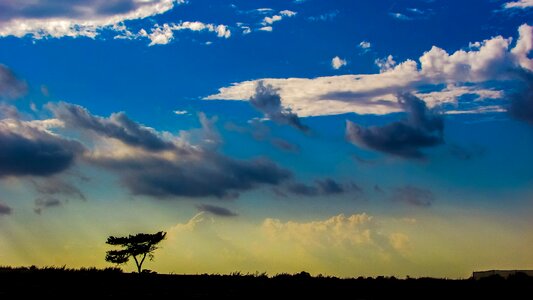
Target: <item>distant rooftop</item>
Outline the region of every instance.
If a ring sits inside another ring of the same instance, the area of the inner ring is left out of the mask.
[[[498,275],[504,278],[508,278],[509,276],[514,275],[518,273],[523,273],[529,276],[533,276],[533,270],[489,270],[487,271],[477,271],[473,272],[472,278],[475,279],[479,279],[495,275]]]

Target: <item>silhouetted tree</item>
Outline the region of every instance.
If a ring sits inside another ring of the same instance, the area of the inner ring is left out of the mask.
[[[106,243],[110,245],[120,246],[124,249],[118,250],[111,250],[106,252],[105,260],[112,263],[119,264],[124,264],[129,261],[130,257],[134,258],[139,274],[142,270],[142,266],[147,256],[151,261],[153,258],[153,252],[159,247],[155,246],[164,239],[167,233],[162,231],[154,234],[149,234],[141,233],[134,235],[130,235],[127,237],[116,237],[112,236],[108,237]]]

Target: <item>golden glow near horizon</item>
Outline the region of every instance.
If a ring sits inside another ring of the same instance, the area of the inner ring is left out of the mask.
[[[151,232],[159,229],[168,231],[167,238],[156,252],[154,261],[145,263],[144,267],[162,273],[188,274],[241,272],[246,273],[266,272],[271,275],[304,271],[311,273],[344,277],[391,275],[399,277],[411,276],[415,277],[424,276],[462,278],[468,277],[473,270],[527,268],[533,267],[533,255],[530,250],[533,245],[533,238],[529,235],[528,223],[491,216],[481,216],[477,214],[455,213],[453,219],[444,214],[420,214],[402,218],[374,215],[364,213],[342,214],[311,220],[282,220],[275,218],[265,218],[259,221],[216,217],[204,212],[197,213],[188,220],[184,220],[166,228],[157,228],[157,220],[168,219],[151,211],[149,218],[128,210],[117,216],[95,220],[88,217],[95,211],[84,213],[78,209],[84,203],[80,203],[70,210],[70,219],[52,218],[45,216],[35,218],[24,226],[13,218],[2,220],[0,230],[0,265],[31,266],[110,267],[103,259],[107,247],[104,242],[107,236],[116,233],[128,234],[140,231]],[[127,271],[133,271],[134,267],[131,263],[122,267]],[[136,219],[137,225],[125,225]]]

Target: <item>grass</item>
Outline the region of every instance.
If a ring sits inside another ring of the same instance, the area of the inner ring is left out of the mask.
[[[235,272],[228,274],[209,274],[187,275],[146,273],[139,274],[123,272],[120,268],[97,269],[92,267],[88,268],[72,269],[65,266],[57,267],[16,267],[2,266],[0,270],[0,299],[7,299],[37,297],[55,297],[113,299],[122,298],[203,299],[221,298],[225,299],[284,298],[296,298],[329,299],[333,298],[354,299],[486,299],[518,299],[522,295],[533,295],[533,277],[515,276],[505,279],[495,276],[479,280],[465,279],[412,278],[402,279],[380,276],[376,277],[340,278],[320,275],[312,276],[306,272],[291,274],[285,273],[269,276],[265,273],[247,273]]]

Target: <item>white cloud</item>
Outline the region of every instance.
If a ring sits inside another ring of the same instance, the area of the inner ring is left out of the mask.
[[[474,109],[464,110],[449,110],[445,113],[447,114],[471,114],[492,113],[502,113],[507,111],[506,109],[496,105],[490,105],[488,106],[478,107]]]
[[[367,41],[362,41],[359,43],[359,47],[362,49],[367,49],[371,48],[371,43]]]
[[[0,37],[11,36],[21,37],[29,35],[36,39],[48,38],[72,37],[83,37],[95,38],[103,28],[113,30],[114,26],[124,21],[142,19],[164,13],[174,8],[175,4],[180,4],[186,2],[182,0],[146,0],[142,1],[132,0],[121,1],[122,7],[113,7],[114,2],[100,1],[60,1],[38,1],[23,0],[14,2],[9,2],[3,6],[3,16],[0,20]],[[34,11],[42,12],[37,16],[30,13]]]
[[[533,0],[518,0],[520,1],[508,2],[503,5],[503,7],[507,9],[518,8],[523,9],[531,7],[533,7]]]
[[[380,71],[380,73],[386,72],[392,70],[396,64],[396,61],[394,60],[392,55],[387,56],[389,57],[379,59],[379,58],[375,60],[375,64],[379,67]]]
[[[347,65],[347,61],[343,59],[342,60],[339,56],[335,56],[331,61],[331,66],[336,70],[337,70],[342,67]]]
[[[533,72],[533,59],[530,59],[528,56],[533,48],[533,27],[525,24],[520,26],[518,30],[519,32],[519,38],[515,47],[511,51],[514,57],[517,61],[520,66]]]
[[[287,10],[283,10],[279,12],[281,13],[280,14],[283,16],[292,17],[296,15],[298,13],[293,11]]]
[[[261,31],[263,31],[272,32],[273,30],[272,26],[265,26],[258,29]]]
[[[226,219],[212,217],[201,211],[189,220],[178,223],[167,230],[167,241],[158,254],[158,259],[154,262],[159,270],[165,270],[164,265],[173,267],[169,270],[186,268],[191,272],[215,272],[228,273],[237,269],[243,272],[264,270],[272,275],[278,272],[298,272],[304,269],[314,274],[321,273],[343,275],[353,274],[354,267],[360,273],[380,273],[374,270],[377,263],[379,268],[390,267],[390,260],[398,258],[411,250],[410,239],[406,233],[386,230],[375,218],[364,213],[348,215],[341,214],[309,221],[290,220],[284,221],[274,218],[267,218],[259,223],[247,223],[245,227],[240,223],[231,222]],[[380,218],[379,222],[389,220]]]
[[[444,104],[455,104],[452,106],[456,106],[456,99],[465,95],[476,95],[475,102],[481,103],[486,100],[490,100],[499,99],[503,97],[504,93],[498,90],[486,89],[470,86],[458,86],[450,84],[445,88],[441,90],[433,92],[421,93],[415,93],[416,96],[422,99],[427,103],[429,103],[433,106]],[[489,112],[486,110],[480,109],[479,112]]]
[[[188,111],[184,110],[176,110],[173,112],[177,115],[183,115],[188,114]]]
[[[247,100],[253,95],[257,82],[261,81],[278,89],[283,106],[290,108],[300,116],[330,115],[354,112],[360,114],[384,114],[399,111],[396,101],[395,93],[408,91],[415,92],[422,86],[435,85],[433,93],[418,93],[432,107],[443,102],[456,104],[458,95],[473,94],[482,99],[500,95],[501,91],[488,90],[482,86],[483,82],[513,80],[512,70],[522,68],[533,71],[533,60],[527,56],[533,48],[531,37],[533,33],[533,27],[525,24],[519,27],[519,37],[513,49],[510,40],[499,36],[480,42],[480,48],[468,50],[459,50],[451,54],[440,48],[434,46],[416,61],[408,60],[393,66],[392,56],[386,60],[380,61],[382,72],[378,74],[348,75],[311,78],[266,78],[236,83],[220,89],[218,94],[208,96],[204,99],[239,100]],[[462,86],[470,86],[467,90],[458,89]],[[442,84],[446,88],[438,88]],[[481,100],[478,105],[484,105]]]
[[[147,38],[151,41],[149,46],[158,45],[164,45],[170,43],[172,40],[174,35],[174,31],[178,31],[187,30],[199,32],[200,31],[206,31],[216,33],[218,38],[228,38],[232,35],[230,29],[225,25],[220,24],[220,25],[205,23],[197,21],[186,21],[179,23],[166,23],[162,25],[155,24],[153,28],[151,28],[149,34],[145,29],[141,29],[138,34],[134,34],[127,30],[121,27],[123,35],[114,36],[115,38],[124,39],[130,39]]]
[[[262,23],[265,27],[263,27],[261,28],[270,27],[273,23],[281,21],[284,18],[288,17],[292,17],[296,15],[297,13],[293,11],[287,10],[283,10],[279,12],[279,14],[271,16],[264,17]],[[259,30],[264,30],[260,28]],[[272,31],[270,30],[265,30],[267,31]]]
[[[100,1],[83,1],[85,3],[64,1],[59,4],[48,1],[37,1],[21,0],[27,2],[25,8],[46,11],[39,17],[25,16],[20,7],[15,5],[7,5],[8,11],[5,15],[23,15],[16,17],[7,17],[0,18],[0,37],[11,36],[22,37],[28,35],[35,39],[70,37],[83,37],[96,38],[103,30],[116,31],[115,39],[130,39],[149,38],[150,46],[167,44],[171,42],[175,31],[185,30],[196,31],[207,31],[216,33],[218,37],[227,38],[231,37],[231,32],[227,25],[219,24],[205,23],[197,21],[185,21],[178,23],[166,23],[162,25],[157,24],[149,29],[142,29],[135,33],[130,30],[123,21],[143,19],[170,11],[177,4],[185,3],[185,0],[123,0],[124,8],[112,6],[114,2]],[[115,14],[106,13],[106,9],[114,9],[119,12]]]
[[[164,45],[169,43],[173,38],[173,32],[171,28],[168,24],[164,24],[163,26],[159,26],[157,25],[153,28],[152,29],[151,33],[147,35],[151,42],[150,42],[149,46],[158,45]]]
[[[407,21],[409,21],[413,19],[404,14],[400,13],[389,13],[390,16],[398,20]]]
[[[263,20],[265,25],[266,24],[273,24],[275,22],[283,20],[281,19],[283,18],[279,15],[275,15],[271,17],[265,17]]]
[[[254,10],[254,11],[261,13],[268,13],[274,10],[271,8],[259,8]]]
[[[219,37],[228,38],[231,36],[231,32],[226,25],[217,25],[216,28],[217,36]]]
[[[250,27],[248,26],[241,26],[242,30],[243,29],[242,33],[243,35],[250,34],[252,31]]]
[[[284,241],[290,241],[298,243],[304,246],[311,246],[332,247],[339,246],[347,242],[349,245],[355,245],[374,244],[372,233],[374,223],[371,216],[364,214],[355,214],[347,217],[342,214],[335,216],[325,220],[313,221],[305,223],[293,222],[295,221],[282,222],[278,219],[273,219],[269,218],[265,219],[261,227],[263,231],[270,239],[276,239]]]

